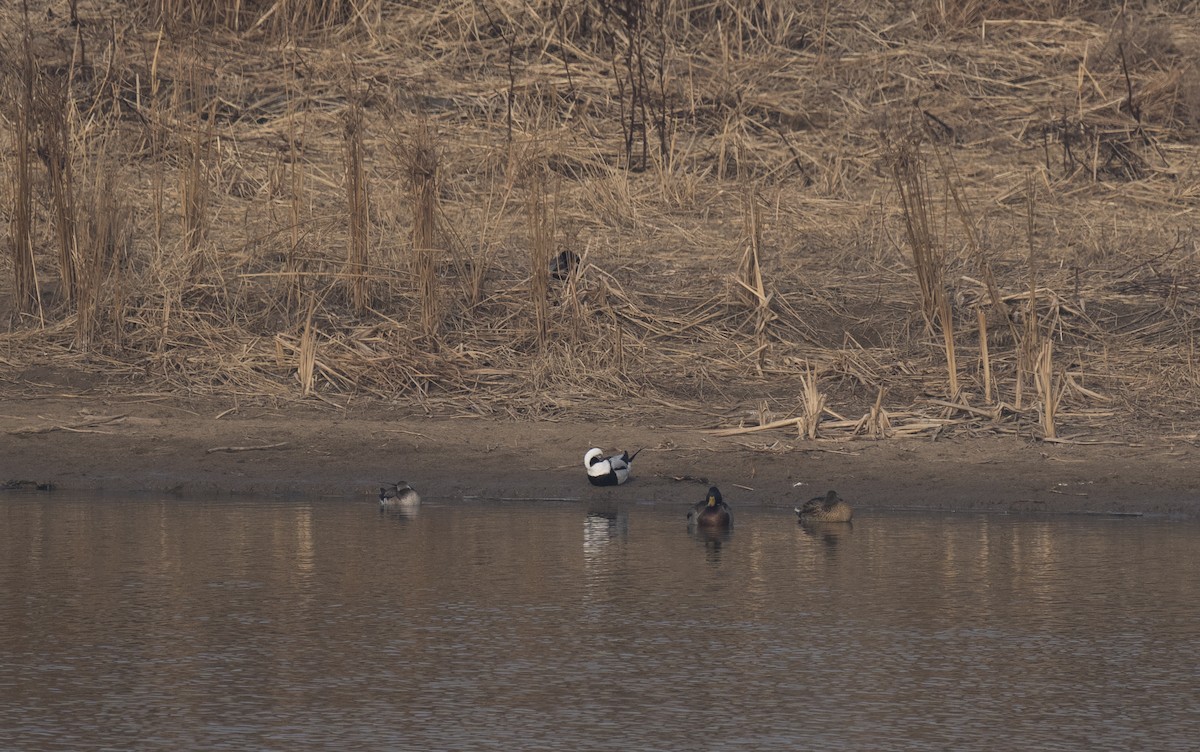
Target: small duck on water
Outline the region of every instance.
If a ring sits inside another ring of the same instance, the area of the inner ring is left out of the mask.
[[[800,522],[850,522],[853,514],[851,506],[841,498],[835,490],[830,490],[824,497],[816,497],[808,501],[801,507],[794,510]]]
[[[417,492],[411,487],[407,481],[400,481],[380,488],[379,501],[381,509],[412,508],[420,504],[420,498]]]
[[[631,464],[633,460],[642,449],[637,450],[631,456],[627,451],[605,458],[603,450],[599,448],[592,448],[585,454],[584,463],[590,484],[598,486],[608,486],[619,485],[627,481],[631,473]]]
[[[687,515],[689,521],[702,528],[715,529],[726,529],[732,526],[732,515],[731,508],[723,499],[720,491],[716,486],[712,486],[708,491],[706,498],[696,503]]]

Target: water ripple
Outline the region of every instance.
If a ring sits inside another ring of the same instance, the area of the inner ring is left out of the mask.
[[[743,510],[734,534],[715,540],[689,535],[676,508],[641,505],[590,512],[577,505],[427,503],[418,515],[398,521],[363,504],[120,502],[89,504],[21,500],[3,504],[0,547],[0,749],[629,750],[812,748],[834,750],[1191,749],[1200,736],[1195,655],[1200,654],[1200,529],[1190,524],[1081,518],[1039,519],[976,516],[862,515],[852,527],[814,532],[771,510]]]

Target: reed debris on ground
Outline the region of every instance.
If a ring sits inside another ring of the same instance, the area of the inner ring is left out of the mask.
[[[1194,215],[1200,203],[1200,79],[1193,75],[1200,39],[1185,9],[1124,7],[1088,11],[995,3],[917,13],[884,4],[640,3],[631,16],[612,3],[410,3],[402,13],[382,2],[97,2],[73,6],[77,27],[47,16],[39,5],[0,4],[0,26],[21,32],[0,49],[7,250],[0,264],[0,385],[9,390],[33,364],[150,391],[267,401],[309,398],[328,406],[367,401],[434,414],[503,416],[517,419],[654,420],[803,436],[810,441],[1016,433],[1034,436],[1126,431],[1130,421],[1159,427],[1200,412],[1178,384],[1197,381],[1193,343],[1200,282]],[[437,154],[429,181],[416,180],[404,148],[425,127]],[[1048,399],[1028,392],[1046,341],[1057,352]],[[553,280],[547,266],[563,250],[581,257],[571,276]],[[803,397],[819,380],[820,411]]]

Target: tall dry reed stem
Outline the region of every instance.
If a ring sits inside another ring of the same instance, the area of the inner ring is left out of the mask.
[[[622,2],[600,0],[600,21],[608,33],[603,36],[609,46],[610,64],[617,92],[626,164],[629,168],[643,170],[650,166],[650,148],[649,135],[652,129],[658,135],[661,160],[669,165],[668,145],[671,137],[671,122],[667,100],[667,56],[671,45],[666,36],[665,3],[652,3],[645,0],[626,0]]]
[[[16,115],[14,122],[16,148],[13,179],[14,201],[11,231],[11,250],[13,266],[13,283],[16,311],[28,315],[38,311],[39,305],[33,248],[33,191],[31,169],[31,139],[33,127],[34,71],[33,53],[31,53],[27,18],[24,33],[24,50],[16,95]]]
[[[166,124],[169,119],[165,113],[162,100],[161,81],[158,72],[163,50],[164,31],[160,26],[150,65],[149,88],[147,97],[142,102],[148,122],[147,129],[151,163],[161,166],[170,138]],[[151,171],[151,178],[154,218],[154,241],[156,250],[161,256],[165,211],[165,195],[166,191],[165,170],[161,168]]]
[[[1029,291],[1024,320],[1023,332],[1017,346],[1017,375],[1014,405],[1019,411],[1023,406],[1023,392],[1027,374],[1034,372],[1037,366],[1041,345],[1041,332],[1039,321],[1037,303],[1037,287],[1038,273],[1035,237],[1036,186],[1031,173],[1026,173],[1027,238],[1028,250],[1027,258]]]
[[[102,156],[97,162],[94,178],[90,186],[86,217],[80,228],[80,258],[78,282],[76,333],[77,347],[86,352],[95,348],[101,328],[103,308],[106,301],[111,305],[112,337],[114,343],[120,346],[124,319],[124,297],[122,271],[129,253],[131,212],[116,184],[115,169]]]
[[[915,145],[901,150],[894,161],[894,178],[901,200],[906,232],[910,245],[921,297],[921,310],[929,333],[941,330],[948,375],[950,399],[955,400],[958,395],[957,367],[954,342],[954,328],[952,308],[945,284],[945,267],[944,252],[934,232],[930,193],[924,163],[920,159],[919,148]]]
[[[529,172],[529,203],[528,214],[529,222],[531,277],[531,295],[535,316],[535,330],[539,346],[545,348],[549,326],[549,277],[555,229],[553,215],[547,209],[545,195],[545,173],[541,170],[536,169]]]
[[[208,172],[214,138],[217,99],[207,94],[211,87],[209,73],[193,50],[179,57],[179,66],[186,69],[177,80],[186,81],[186,85],[176,89],[173,107],[178,121],[183,124],[181,136],[182,166],[179,191],[184,248],[191,257],[191,276],[198,274],[204,257],[198,250],[207,233],[210,196]]]
[[[950,152],[935,148],[934,152],[948,192],[966,237],[969,249],[974,257],[987,290],[991,305],[1008,327],[1013,339],[1019,338],[1015,328],[1007,313],[1007,309],[996,281],[993,266],[980,241],[979,233],[973,213],[961,191],[962,178]]]
[[[40,117],[42,134],[41,153],[46,164],[53,205],[58,246],[58,259],[62,300],[69,303],[74,300],[76,289],[76,267],[79,254],[77,237],[74,174],[74,156],[71,149],[72,107],[67,80],[62,77],[44,78],[43,94],[40,100]]]
[[[807,363],[804,370],[799,373],[802,389],[802,415],[796,421],[798,436],[802,438],[815,439],[818,435],[818,430],[825,407],[826,401],[825,395],[819,390],[818,381],[818,374]]]
[[[368,307],[368,281],[367,277],[369,236],[369,199],[364,160],[364,119],[361,97],[355,94],[350,97],[350,105],[344,115],[343,131],[346,160],[346,185],[349,234],[345,275],[350,287],[350,299],[356,315],[363,315]],[[356,77],[352,74],[351,86],[357,86]]]
[[[412,262],[414,277],[417,281],[423,334],[430,340],[436,340],[440,326],[440,316],[438,294],[436,234],[438,166],[439,159],[427,125],[422,121],[417,128],[408,157],[410,176],[413,217],[412,242]]]
[[[920,292],[921,310],[929,332],[936,331],[935,322],[943,310],[943,302],[947,296],[944,283],[944,257],[933,228],[933,221],[930,205],[931,198],[923,162],[919,161],[920,153],[916,146],[902,149],[895,159],[893,168],[895,181],[901,201],[906,233],[909,242]]]
[[[298,310],[302,291],[299,259],[301,255],[304,236],[302,229],[306,215],[306,178],[304,160],[299,141],[305,137],[310,109],[304,107],[302,120],[297,124],[296,102],[297,98],[297,76],[294,65],[289,68],[288,89],[288,128],[287,132],[289,159],[290,205],[290,242],[284,263],[286,294],[286,309],[290,316]]]

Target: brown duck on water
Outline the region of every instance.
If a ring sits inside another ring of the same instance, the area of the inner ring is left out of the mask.
[[[830,490],[824,497],[816,497],[808,501],[801,507],[794,510],[798,517],[800,522],[850,522],[853,514],[852,508],[834,490]]]

